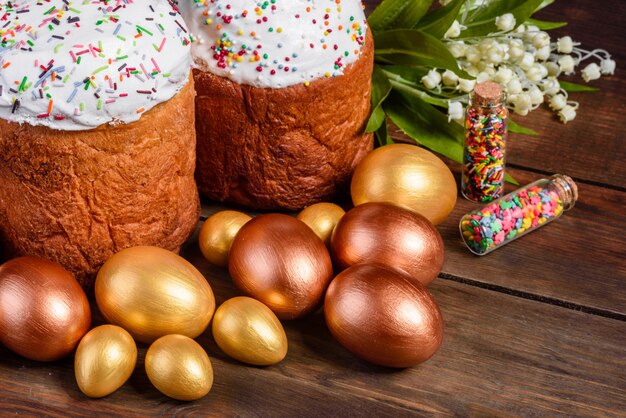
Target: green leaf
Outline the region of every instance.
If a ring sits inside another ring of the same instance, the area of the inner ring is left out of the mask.
[[[378,144],[379,146],[383,146],[388,144],[393,143],[393,139],[389,136],[387,120],[385,119],[384,119],[382,124],[379,129],[375,132],[375,136]]]
[[[442,107],[447,109],[449,100],[435,97],[420,89],[413,87],[408,84],[396,81],[392,79],[390,81],[394,90],[398,91],[402,93],[406,96],[411,96],[416,97],[432,105]]]
[[[561,81],[559,80],[560,87],[564,89],[565,91],[570,92],[589,92],[598,91],[599,89],[597,88],[570,82]]]
[[[384,104],[384,108],[390,118],[401,130],[418,143],[457,162],[461,163],[463,154],[463,128],[455,123],[448,123],[446,116],[435,108],[417,97],[405,96],[393,90],[388,99]]]
[[[432,36],[418,30],[406,29],[397,29],[379,33],[374,36],[374,41],[376,46],[375,53],[375,58],[381,58],[385,61],[393,64],[431,67],[443,69],[448,69],[455,72],[460,77],[468,79],[474,78],[464,71],[460,69],[456,60],[441,41]]]
[[[531,129],[522,126],[518,124],[511,119],[509,119],[508,122],[508,131],[510,132],[528,135],[534,136],[538,136],[540,134],[539,133]]]
[[[391,85],[385,73],[378,65],[374,65],[372,76],[372,88],[371,99],[373,108],[380,106],[386,98],[391,90]]]
[[[368,18],[368,23],[373,32],[399,28],[410,28],[416,25],[428,10],[432,4],[432,0],[384,0],[372,13]]]
[[[383,101],[386,99],[392,87],[387,77],[377,64],[376,66],[375,64],[372,76],[372,91],[371,96],[372,108],[372,112],[366,128],[366,132],[374,132],[378,130],[382,124],[386,116],[381,106]]]
[[[413,84],[417,84],[421,83],[421,79],[427,74],[429,69],[424,67],[417,67],[394,65],[389,65],[381,67],[389,79],[401,79],[409,83]]]
[[[531,25],[537,26],[540,30],[551,30],[563,27],[567,25],[567,22],[556,22],[544,21],[531,18],[530,18],[524,23]]]
[[[536,12],[554,3],[557,0],[544,0],[537,8],[535,11]]]
[[[377,131],[381,126],[385,120],[386,116],[385,112],[381,106],[376,106],[371,114],[366,127],[365,132],[369,133]]]
[[[445,6],[432,11],[424,16],[415,27],[415,28],[427,33],[436,38],[441,39],[454,22],[466,0],[455,0]]]
[[[504,179],[505,181],[513,184],[517,186],[519,186],[520,185],[518,181],[513,178],[510,174],[506,173]]]
[[[499,31],[496,26],[495,22],[495,18],[506,13],[512,13],[516,21],[516,26],[526,21],[534,12],[543,0],[500,0],[490,4],[486,7],[473,15],[470,14],[471,20],[464,23],[467,28],[462,31],[458,39],[482,36]]]

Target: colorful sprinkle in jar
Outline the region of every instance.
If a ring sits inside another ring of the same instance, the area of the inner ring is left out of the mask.
[[[530,184],[494,201],[480,209],[475,210],[463,216],[460,222],[460,231],[463,239],[468,248],[476,255],[484,255],[560,217],[563,212],[572,208],[578,197],[577,187],[573,180],[568,176],[557,174],[547,179],[541,179]]]
[[[508,113],[505,105],[506,101],[505,93],[497,83],[491,82],[485,82],[477,85],[471,95],[466,114],[465,127],[465,142],[461,190],[464,197],[474,202],[489,202],[502,196],[504,181],[505,153],[505,145],[507,133]]]

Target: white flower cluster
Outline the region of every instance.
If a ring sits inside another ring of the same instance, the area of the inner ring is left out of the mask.
[[[494,81],[502,85],[506,91],[508,107],[518,114],[525,115],[547,101],[550,108],[557,113],[563,124],[575,119],[578,103],[568,100],[567,92],[561,88],[558,78],[561,74],[570,75],[584,61],[591,58],[598,59],[599,63],[593,62],[584,67],[581,72],[582,78],[587,82],[597,79],[602,75],[613,75],[615,68],[615,62],[607,52],[599,49],[588,51],[582,49],[568,36],[562,37],[553,42],[549,34],[532,25],[516,25],[515,17],[510,12],[494,19],[498,31],[487,36],[455,40],[465,28],[456,20],[445,35],[448,49],[464,70],[476,80],[468,80],[457,77],[452,71],[439,72],[435,68],[420,80],[425,88],[436,93],[470,93],[477,82]],[[458,120],[463,118],[456,102],[468,100],[466,95],[461,95],[455,100],[449,101],[449,119]]]

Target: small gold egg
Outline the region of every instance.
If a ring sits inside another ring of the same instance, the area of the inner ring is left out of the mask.
[[[202,226],[199,237],[199,245],[202,253],[207,260],[211,263],[218,266],[224,267],[228,265],[228,254],[233,240],[240,228],[252,218],[241,212],[229,210],[225,210],[216,213],[207,219]]]
[[[80,389],[85,395],[95,398],[107,396],[119,388],[128,380],[135,368],[137,356],[137,346],[129,333],[120,327],[112,325],[102,325],[91,330],[85,335],[79,344],[75,355],[74,370],[77,383]]]
[[[95,294],[98,307],[108,322],[123,327],[138,341],[150,343],[162,336],[170,334],[181,334],[193,338],[199,335],[208,327],[215,308],[215,299],[211,288],[202,274],[188,261],[169,251],[156,247],[143,246],[128,248],[112,256],[103,266],[98,273],[95,284]]]
[[[332,203],[322,202],[310,206],[304,209],[297,215],[297,218],[307,224],[320,238],[329,247],[331,235],[335,226],[346,212],[339,206]]]
[[[287,353],[288,344],[286,335],[281,323],[276,316],[266,305],[255,299],[248,297],[235,297],[224,302],[215,312],[212,328],[214,339],[222,351],[231,357],[248,364],[263,366],[275,364],[283,360]]]
[[[165,395],[178,400],[189,401],[198,399],[206,395],[211,389],[213,382],[213,370],[210,359],[205,351],[197,342],[190,338],[182,335],[167,335],[156,340],[148,349],[145,359],[145,368],[149,379],[154,386]]]

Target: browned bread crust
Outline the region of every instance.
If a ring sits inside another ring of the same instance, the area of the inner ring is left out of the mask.
[[[200,193],[214,200],[231,202],[262,209],[282,208],[296,210],[316,202],[329,199],[346,185],[355,166],[373,148],[373,135],[363,133],[370,111],[370,86],[373,61],[373,46],[372,35],[368,28],[363,54],[357,61],[347,67],[343,76],[315,80],[307,87],[302,84],[280,89],[267,89],[238,84],[228,79],[194,69],[196,84],[197,171],[196,176]]]
[[[194,89],[192,80],[174,98],[147,111],[138,122],[114,126],[106,125],[87,131],[60,131],[41,126],[21,125],[0,120],[0,247],[5,258],[27,254],[41,256],[59,263],[76,275],[83,286],[90,289],[96,271],[112,254],[124,248],[139,245],[155,245],[177,252],[198,223],[199,201],[193,176],[195,163]]]

